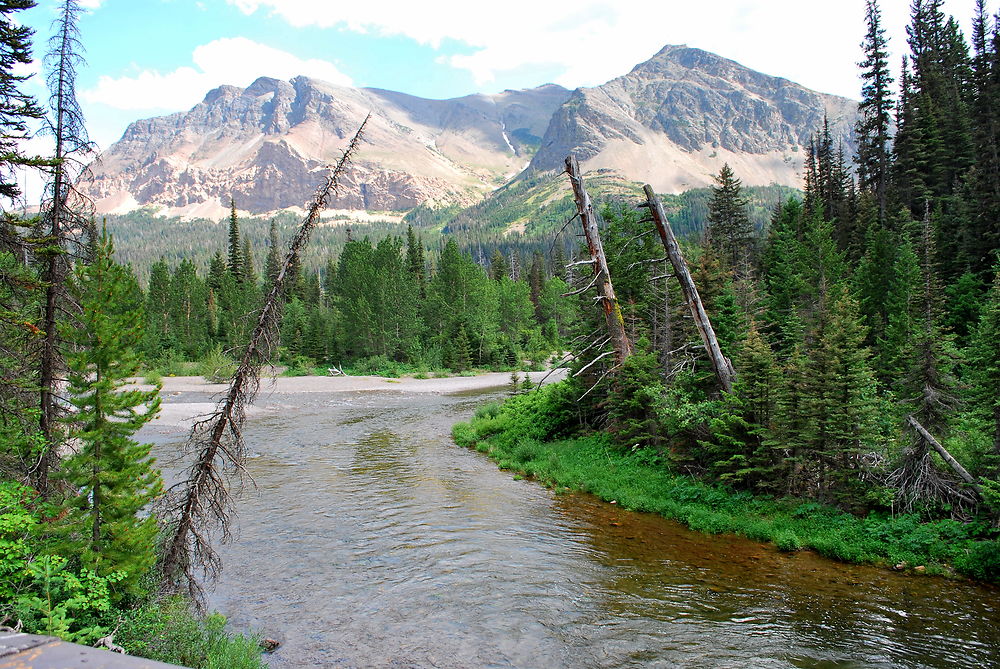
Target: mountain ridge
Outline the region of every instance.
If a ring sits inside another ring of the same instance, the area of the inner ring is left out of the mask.
[[[722,56],[683,45],[667,45],[651,58],[603,85],[570,91],[556,84],[434,101],[387,89],[342,87],[302,76],[286,81],[261,76],[245,89],[225,84],[213,89],[189,111],[132,122],[121,138],[96,160],[80,189],[95,200],[100,213],[121,213],[149,206],[167,215],[222,217],[233,197],[240,209],[255,214],[301,207],[309,200],[327,165],[333,162],[369,110],[373,112],[364,147],[346,177],[342,193],[331,204],[332,210],[405,212],[417,206],[472,205],[519,176],[560,169],[566,154],[576,153],[585,171],[610,170],[629,180],[651,183],[659,192],[672,193],[706,185],[727,161],[747,185],[799,185],[804,145],[827,117],[834,135],[850,147],[856,102],[812,91],[789,80],[756,72]]]

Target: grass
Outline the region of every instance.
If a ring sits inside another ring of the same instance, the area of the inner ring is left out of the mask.
[[[631,510],[654,513],[682,522],[692,529],[710,534],[731,533],[774,544],[782,551],[811,549],[827,557],[845,562],[887,565],[922,566],[927,573],[946,574],[960,573],[985,581],[1000,582],[1000,545],[996,531],[983,522],[966,524],[948,519],[924,522],[914,515],[856,517],[837,508],[806,500],[769,497],[710,484],[673,473],[655,455],[643,450],[623,451],[613,446],[603,434],[569,438],[557,436],[567,423],[559,413],[559,384],[512,398],[502,405],[492,404],[480,409],[470,423],[459,423],[452,429],[456,443],[486,453],[503,469],[537,479],[549,486],[587,492]]]

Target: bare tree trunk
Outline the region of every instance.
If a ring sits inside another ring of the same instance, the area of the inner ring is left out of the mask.
[[[651,186],[645,185],[644,190],[652,217],[662,242],[680,285],[685,299],[691,311],[693,319],[709,355],[713,370],[723,391],[727,393],[732,391],[736,376],[731,361],[723,355],[711,323],[663,209]]]
[[[616,364],[621,364],[633,351],[632,344],[626,333],[621,310],[615,294],[602,243],[600,237],[592,202],[584,186],[577,158],[571,155],[565,159],[566,171],[569,176],[577,208],[593,263],[594,276],[599,292],[608,331],[616,356]]]
[[[344,152],[340,160],[314,197],[305,220],[290,244],[288,252],[264,302],[226,394],[210,417],[194,425],[188,439],[190,445],[200,449],[197,460],[189,471],[187,479],[174,487],[180,490],[167,514],[173,518],[172,535],[167,544],[162,567],[165,587],[168,591],[179,591],[185,586],[194,601],[200,602],[201,591],[194,575],[199,566],[205,575],[216,576],[221,569],[221,562],[211,546],[209,534],[214,527],[221,530],[223,542],[230,538],[229,525],[232,509],[227,480],[231,475],[243,476],[246,456],[242,433],[246,407],[255,399],[259,386],[259,370],[267,364],[276,345],[281,318],[280,311],[284,286],[328,200],[339,189],[341,177],[358,149],[367,117]]]

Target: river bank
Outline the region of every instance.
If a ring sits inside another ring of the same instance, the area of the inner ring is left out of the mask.
[[[559,489],[584,491],[627,509],[653,513],[681,522],[689,528],[711,534],[738,534],[754,540],[773,543],[781,550],[791,552],[809,548],[823,556],[847,563],[874,564],[900,571],[955,576],[959,574],[987,582],[1000,583],[1000,546],[996,530],[981,522],[965,524],[950,520],[923,522],[915,515],[871,515],[861,518],[813,501],[767,497],[699,482],[691,477],[672,474],[664,461],[644,450],[629,452],[613,447],[603,435],[593,434],[574,438],[552,439],[547,426],[557,419],[549,414],[544,391],[480,409],[469,423],[458,423],[452,430],[457,443],[487,454],[500,466]]]
[[[511,382],[511,374],[490,372],[472,376],[421,379],[409,377],[393,378],[373,376],[268,376],[261,379],[258,401],[247,408],[247,417],[259,417],[280,409],[280,405],[269,401],[288,395],[335,394],[382,391],[404,393],[434,394],[472,393],[507,387]],[[193,422],[209,413],[215,405],[211,399],[226,393],[229,384],[208,382],[201,376],[163,376],[160,395],[165,399],[154,425],[164,428],[189,428]],[[550,383],[562,378],[566,372],[558,370],[550,375],[546,372],[517,372],[522,381],[526,375],[534,385],[545,379]],[[180,397],[194,393],[202,398],[199,402],[175,401]],[[155,387],[138,379],[130,388],[149,390]]]

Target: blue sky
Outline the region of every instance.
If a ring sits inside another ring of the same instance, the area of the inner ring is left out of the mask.
[[[92,137],[104,148],[117,139],[132,120],[188,109],[221,83],[245,86],[262,74],[286,79],[301,73],[345,85],[386,88],[435,99],[557,82],[569,88],[598,85],[629,70],[667,44],[685,43],[715,52],[766,73],[784,77],[821,91],[856,97],[860,86],[855,66],[864,29],[864,0],[838,0],[834,3],[811,0],[577,0],[573,3],[544,0],[507,0],[486,5],[462,0],[349,0],[79,0],[88,9],[80,24],[88,65],[79,72],[78,89]],[[881,0],[883,13],[895,53],[902,54],[910,0]],[[58,0],[39,0],[37,7],[18,16],[36,30],[36,55],[43,53]],[[946,0],[944,8],[968,27],[975,0]],[[44,98],[40,78],[33,92]]]

